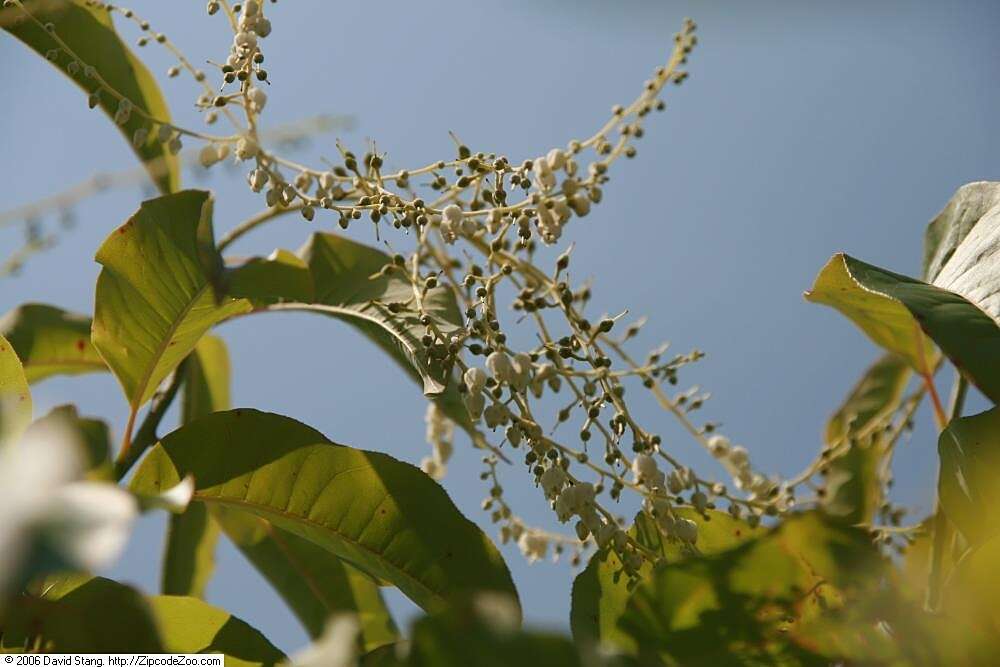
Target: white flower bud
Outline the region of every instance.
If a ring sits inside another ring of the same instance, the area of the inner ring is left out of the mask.
[[[255,140],[249,136],[243,136],[238,141],[236,145],[235,152],[236,157],[241,161],[251,159],[257,156],[259,148]]]
[[[717,458],[723,458],[729,453],[730,447],[730,442],[725,436],[719,435],[714,435],[707,439],[707,446],[712,455]]]
[[[645,482],[655,480],[659,475],[659,471],[656,462],[651,456],[644,454],[639,454],[633,459],[632,466],[632,471],[637,482]]]
[[[243,49],[251,50],[257,47],[257,36],[252,32],[243,30],[235,34],[233,43],[235,48],[238,50]]]
[[[591,202],[586,196],[581,193],[577,193],[570,198],[569,204],[575,214],[581,217],[588,215],[591,209]]]
[[[509,383],[515,378],[515,370],[510,360],[504,352],[500,351],[496,351],[489,356],[486,361],[487,368],[489,369],[495,380],[502,383],[506,382]]]
[[[430,457],[426,457],[421,460],[420,467],[422,471],[435,480],[439,480],[443,479],[446,473],[446,466]]]
[[[666,479],[666,484],[667,488],[671,493],[676,495],[683,491],[685,485],[677,471],[671,471]]]
[[[263,17],[259,17],[255,23],[254,30],[259,37],[265,38],[272,32],[272,26],[270,21]]]
[[[556,171],[562,169],[566,163],[566,156],[564,151],[557,148],[552,148],[546,156],[546,162],[549,169]]]
[[[145,127],[141,127],[136,130],[133,134],[132,139],[133,147],[138,148],[145,144],[149,134],[149,130]]]
[[[476,394],[480,393],[485,386],[487,378],[486,373],[481,369],[477,367],[471,367],[466,370],[463,378],[466,385],[470,392]]]
[[[259,113],[264,110],[267,100],[267,95],[260,87],[254,87],[247,94],[253,111]]]
[[[606,547],[614,538],[619,529],[613,524],[609,523],[601,526],[595,535],[598,546],[602,548]]]
[[[330,172],[323,172],[319,177],[319,182],[320,186],[323,190],[330,191],[335,187],[336,183],[336,179],[334,174]]]
[[[707,510],[708,499],[705,493],[698,491],[693,494],[691,498],[691,504],[698,512],[703,514]]]
[[[521,535],[518,541],[518,545],[522,552],[529,562],[533,562],[546,557],[549,542],[547,537],[533,531],[524,531]]]
[[[729,452],[728,459],[733,465],[739,468],[745,468],[749,463],[749,458],[748,451],[744,448],[740,446],[733,446]]]
[[[485,399],[481,393],[469,393],[464,397],[464,402],[469,413],[474,421],[478,421],[483,414],[485,406]]]
[[[209,168],[218,161],[218,154],[216,148],[211,144],[207,144],[199,151],[199,162],[203,168]]]
[[[561,491],[567,480],[566,474],[561,467],[557,465],[553,465],[541,474],[540,481],[545,496],[550,499],[554,499]]]
[[[249,172],[247,179],[251,189],[255,192],[260,192],[266,184],[268,180],[267,172],[263,169],[255,168]]]

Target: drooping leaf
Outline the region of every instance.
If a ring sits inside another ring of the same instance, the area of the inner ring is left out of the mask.
[[[911,374],[910,369],[904,359],[890,353],[882,356],[868,369],[827,423],[824,440],[826,448],[843,447],[846,438],[847,451],[829,460],[823,504],[827,511],[853,524],[871,521],[882,500],[882,481],[881,468],[885,451],[882,434],[886,419],[897,409]]]
[[[218,526],[202,503],[191,503],[183,513],[170,515],[161,574],[161,592],[167,595],[181,595],[202,598],[215,567],[215,551],[220,531]],[[184,366],[184,379],[181,401],[181,424],[187,424],[204,415],[230,408],[230,362],[225,343],[216,336],[206,335],[198,343]]]
[[[227,270],[225,279],[227,283],[227,291],[231,296],[248,298],[255,303],[268,303],[289,302],[312,303],[315,293],[312,276],[304,260],[287,250],[279,249],[266,258],[256,257]]]
[[[172,485],[183,476],[193,474],[197,484],[195,500],[214,506],[234,508],[261,517],[279,528],[307,539],[381,580],[391,582],[423,608],[439,609],[449,600],[470,590],[493,590],[516,595],[508,570],[494,544],[456,509],[441,487],[416,468],[383,454],[336,445],[311,428],[286,417],[249,409],[211,414],[166,436],[144,461],[133,481],[133,488],[149,490]]]
[[[30,18],[16,5],[0,11],[0,26],[50,62],[90,95],[98,94],[101,108],[113,121],[119,110],[121,98],[129,100],[134,107],[124,123],[116,123],[162,193],[171,193],[179,187],[180,172],[178,161],[158,135],[158,126],[149,120],[170,123],[170,115],[164,98],[152,74],[117,35],[109,11],[103,4],[74,0],[22,0]],[[136,142],[136,131],[144,130],[146,135],[141,142]],[[53,27],[50,34],[44,27],[49,24]],[[85,109],[86,100],[81,100],[80,109]]]
[[[286,657],[258,631],[245,622],[223,610],[192,597],[160,595],[151,597],[149,601],[153,615],[161,634],[164,650],[171,653],[223,653],[226,666],[268,666],[282,664]]]
[[[905,358],[916,371],[925,372],[930,369],[934,353],[931,345],[927,344],[921,332],[934,341],[964,375],[994,401],[1000,400],[1000,330],[994,318],[1000,310],[982,310],[994,306],[991,296],[977,302],[976,296],[986,296],[987,285],[970,290],[971,283],[989,272],[989,261],[978,267],[967,266],[965,254],[960,247],[938,277],[939,287],[881,269],[842,254],[835,255],[819,274],[813,287],[806,295],[807,300],[832,306],[852,320],[877,344]],[[986,230],[981,221],[972,234]],[[962,289],[951,292],[948,283]],[[971,234],[964,243],[975,243]],[[968,268],[965,273],[954,274],[956,270]]]
[[[938,492],[939,503],[948,518],[962,533],[973,547],[1000,533],[1000,409],[995,408],[980,414],[953,420],[939,437],[940,470]]]
[[[967,656],[963,661],[957,659],[950,664],[991,664],[1000,649],[1000,581],[996,573],[997,562],[1000,557],[1000,537],[995,536],[984,543],[958,562],[952,575],[948,580],[943,606],[946,616],[964,632],[952,643],[962,647]]]
[[[398,632],[377,585],[372,578],[347,564],[324,548],[293,533],[280,529],[264,519],[236,510],[217,506],[212,508],[212,515],[230,539],[283,598],[314,639],[322,634],[328,620],[338,613],[356,614],[360,628],[361,642],[364,650],[370,650],[398,640]]]
[[[884,634],[876,629],[874,619],[854,620],[845,632],[834,632],[833,619],[846,620],[840,610],[851,610],[844,597],[846,590],[861,595],[878,590],[886,567],[865,533],[813,513],[790,517],[765,534],[727,551],[707,556],[695,556],[657,568],[632,594],[619,627],[636,641],[640,657],[660,659],[670,664],[789,664],[827,664],[831,661],[857,657],[850,654],[860,636],[871,649],[886,650]],[[824,622],[825,635],[809,631],[817,622]]]
[[[633,584],[616,552],[612,549],[602,549],[592,556],[587,566],[573,582],[570,622],[574,640],[585,643],[594,642],[610,644],[623,651],[634,652],[636,648],[634,640],[626,633],[619,629],[618,624],[625,611]],[[674,511],[681,518],[696,520],[700,524],[696,546],[701,554],[711,554],[726,550],[765,532],[763,528],[752,528],[745,522],[720,511],[709,511],[707,522],[691,508],[678,508]],[[662,556],[666,564],[676,562],[690,554],[690,549],[684,549],[678,541],[664,538],[652,520],[644,513],[640,511],[628,533],[641,544]],[[640,570],[637,579],[648,577],[653,567],[646,562]]]
[[[144,202],[136,214],[109,236],[98,251],[96,259],[103,265],[97,284],[92,338],[94,345],[117,377],[134,413],[150,398],[160,383],[194,348],[201,336],[213,325],[230,316],[248,311],[251,306],[247,300],[227,298],[217,304],[213,292],[213,271],[221,260],[211,242],[211,198],[207,192],[190,190]]]
[[[23,367],[15,351],[6,338],[0,335],[0,442],[17,437],[31,421],[32,413],[32,399]]]
[[[19,306],[0,318],[0,331],[14,348],[22,362],[28,382],[33,383],[54,375],[74,375],[108,370],[106,365],[91,343],[91,321],[88,317],[73,314],[49,305],[30,303]]]
[[[79,574],[52,576],[33,586],[29,594],[16,597],[0,620],[0,651],[35,651],[53,653],[162,653],[163,648],[156,621],[148,601],[135,589],[108,579]]]
[[[374,277],[387,265],[392,265],[392,258],[378,250],[332,234],[316,233],[300,252],[309,267],[315,286],[315,303],[308,306],[289,305],[289,308],[322,312],[351,324],[388,353],[406,369],[419,374],[426,395],[435,396],[444,393],[449,380],[450,366],[443,361],[446,344],[438,344],[428,349],[421,343],[421,337],[428,331],[414,305],[414,287],[394,273],[391,277]],[[462,317],[453,293],[446,287],[440,286],[428,291],[423,297],[424,310],[445,340],[462,326]]]
[[[980,219],[1000,204],[1000,182],[975,182],[964,185],[957,190],[941,212],[929,223],[925,232],[924,243],[923,279],[928,282],[934,282],[941,270]]]

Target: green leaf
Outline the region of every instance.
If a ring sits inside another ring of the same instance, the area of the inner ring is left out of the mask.
[[[6,651],[33,651],[70,653],[224,653],[226,665],[276,665],[286,657],[255,629],[224,611],[193,598],[168,596],[145,598],[133,588],[108,579],[82,574],[67,574],[48,578],[33,587],[29,594],[18,597],[0,622],[3,629],[0,646]]]
[[[168,595],[182,595],[203,598],[206,586],[215,569],[215,551],[220,532],[219,527],[202,504],[192,502],[183,513],[170,515],[161,575],[161,591]],[[230,408],[230,362],[225,343],[216,336],[206,335],[198,343],[184,366],[184,378],[181,405],[181,424],[187,424],[204,415]]]
[[[953,420],[939,437],[940,470],[938,492],[939,503],[948,518],[962,533],[973,547],[1000,533],[1000,409],[995,408],[980,414]]]
[[[910,368],[902,358],[890,353],[882,356],[868,369],[827,423],[824,440],[827,448],[842,446],[843,439],[848,438],[847,450],[829,460],[823,504],[827,511],[853,524],[870,522],[882,501],[882,465],[885,453],[882,437],[885,422],[899,406],[903,394],[911,375]]]
[[[235,297],[245,297],[256,303],[276,303],[285,301],[309,303],[313,301],[315,293],[312,276],[306,263],[299,257],[287,250],[277,249],[267,258],[255,257],[236,267],[227,270],[225,279],[227,283],[227,293]]]
[[[625,612],[633,583],[625,572],[621,561],[614,549],[602,549],[592,556],[587,566],[573,582],[570,622],[574,639],[579,643],[597,642],[610,644],[625,652],[634,653],[637,647],[633,639],[618,627],[619,621]],[[697,520],[699,528],[696,546],[701,554],[712,554],[727,550],[766,532],[760,527],[754,528],[724,512],[709,511],[707,522],[691,508],[676,508],[675,512],[679,517]],[[628,533],[641,544],[661,555],[665,563],[677,562],[690,553],[675,540],[664,539],[652,520],[640,511]],[[640,570],[638,579],[648,578],[653,568],[649,563],[645,563]]]
[[[855,642],[860,632],[873,645],[885,641],[871,619],[851,625],[846,633],[833,635],[829,625],[825,635],[808,632],[813,623],[834,619],[845,606],[844,590],[864,595],[879,589],[885,569],[884,563],[864,532],[812,513],[792,516],[765,534],[728,551],[706,556],[695,556],[660,567],[635,589],[619,626],[638,644],[641,656],[660,659],[670,664],[742,665],[747,664],[823,664],[842,658],[849,647],[840,644],[845,635]]]
[[[392,258],[380,251],[332,234],[316,233],[299,253],[308,264],[316,289],[316,304],[289,304],[282,309],[307,310],[324,313],[351,324],[393,357],[404,368],[420,375],[425,395],[436,396],[445,392],[451,369],[449,365],[434,357],[444,350],[435,346],[428,351],[420,340],[428,328],[419,322],[420,316],[413,304],[414,288],[396,273],[389,277],[374,277],[384,266],[392,264]],[[462,317],[452,291],[443,285],[427,291],[423,298],[424,309],[439,332],[446,338],[462,327]],[[400,312],[390,313],[390,304],[397,304]]]
[[[943,603],[944,612],[953,625],[952,631],[960,628],[962,632],[952,644],[960,647],[965,653],[964,660],[957,657],[949,664],[993,664],[1000,648],[1000,581],[996,574],[997,563],[1000,558],[1000,537],[993,537],[958,562],[952,575],[949,579]]]
[[[938,216],[930,222],[925,232],[923,275],[925,281],[934,282],[941,270],[979,221],[993,209],[1000,205],[1000,182],[975,182],[964,185],[958,189]]]
[[[146,458],[133,480],[133,487],[146,493],[171,486],[190,473],[196,480],[195,500],[214,506],[234,508],[261,517],[277,527],[311,541],[380,580],[389,581],[425,609],[440,609],[448,600],[469,590],[494,590],[516,595],[508,570],[492,542],[458,511],[441,487],[416,468],[380,453],[363,451],[334,444],[312,428],[283,416],[249,410],[237,410],[209,415],[168,435]]]
[[[160,629],[165,652],[174,653],[223,653],[227,667],[263,665],[277,665],[285,660],[284,654],[274,646],[258,631],[243,621],[223,610],[192,597],[176,596],[154,596],[149,600],[155,620]]]
[[[19,306],[0,318],[0,331],[14,348],[22,362],[28,382],[33,383],[54,375],[75,375],[108,370],[106,365],[91,343],[91,319],[85,316],[73,314],[49,305],[30,303]]]
[[[482,595],[469,600],[463,600],[444,612],[422,618],[414,622],[408,657],[402,664],[414,666],[461,667],[472,665],[479,667],[507,667],[513,665],[536,665],[548,667],[576,667],[583,664],[577,649],[568,638],[553,633],[521,630],[519,626],[519,611],[515,602],[496,595]]]
[[[1000,328],[994,320],[996,313],[994,300],[986,293],[980,306],[988,308],[987,313],[961,295],[983,296],[987,289],[988,281],[975,288],[969,286],[988,272],[989,262],[983,261],[981,267],[969,266],[965,252],[960,249],[937,278],[946,285],[939,287],[881,269],[842,254],[835,255],[819,274],[811,291],[806,293],[807,300],[832,306],[849,318],[877,344],[903,357],[919,372],[929,372],[933,351],[925,346],[921,330],[939,346],[944,353],[970,380],[995,402],[1000,400]],[[970,235],[962,247],[975,248],[978,239]],[[966,290],[949,291],[948,283]],[[977,225],[976,234],[987,231],[983,225]]]
[[[16,438],[32,420],[32,399],[22,364],[10,343],[0,335],[0,442],[8,438]]]
[[[19,7],[10,7],[0,12],[0,26],[50,62],[89,94],[100,91],[100,106],[113,121],[122,97],[129,99],[134,107],[128,120],[118,127],[143,164],[163,194],[175,191],[179,186],[180,173],[178,160],[158,138],[158,127],[148,119],[169,124],[170,116],[164,97],[151,73],[121,40],[116,33],[109,11],[100,3],[92,3],[79,0],[24,0],[23,4],[32,17],[27,17]],[[142,128],[149,134],[137,147],[134,142],[135,132]],[[76,57],[70,56],[56,40],[61,40]],[[47,33],[43,26],[50,23],[54,26],[54,34]],[[87,76],[89,66],[93,68],[93,76]],[[102,80],[109,88],[100,89]],[[47,58],[54,51],[56,58]],[[86,102],[81,100],[81,111]],[[40,89],[37,94],[45,96]]]
[[[210,413],[230,409],[231,366],[229,355],[224,341],[219,337],[209,334],[200,339],[184,367],[184,378],[181,405],[181,423],[186,424]]]
[[[251,306],[247,300],[227,298],[217,304],[213,294],[213,271],[221,260],[211,242],[211,222],[212,200],[207,192],[190,190],[144,202],[137,213],[110,235],[98,251],[96,259],[103,265],[97,284],[92,339],[95,346],[119,380],[134,414],[152,395],[160,383],[194,348],[198,341],[212,326],[228,317],[248,311]]]
[[[33,587],[28,594],[16,597],[0,620],[0,648],[5,651],[64,653],[161,653],[164,649],[153,613],[148,602],[137,590],[108,579],[79,574],[50,577]]]
[[[398,640],[398,632],[377,585],[371,578],[314,543],[295,534],[276,527],[268,521],[238,510],[218,506],[213,508],[212,515],[230,539],[283,598],[314,639],[321,636],[329,618],[339,613],[355,613],[360,626],[361,643],[366,651]]]

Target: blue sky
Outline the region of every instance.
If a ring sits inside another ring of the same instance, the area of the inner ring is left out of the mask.
[[[902,273],[918,274],[923,229],[959,185],[973,180],[999,180],[1000,6],[993,2],[526,2],[333,3],[301,0],[268,5],[275,31],[265,43],[271,81],[265,123],[271,127],[318,113],[351,113],[358,125],[340,137],[359,150],[373,137],[391,166],[415,166],[452,155],[451,129],[475,150],[501,152],[519,161],[595,131],[613,104],[631,101],[655,65],[665,60],[683,16],[698,20],[700,43],[690,62],[691,80],[668,94],[668,112],[650,119],[637,159],[617,164],[601,207],[569,231],[575,271],[594,280],[595,310],[650,316],[635,349],[640,353],[668,339],[678,351],[699,347],[708,357],[681,377],[713,393],[704,414],[750,450],[762,469],[792,475],[816,453],[823,421],[877,351],[836,312],[806,303],[800,295],[832,252],[842,251]],[[220,328],[235,361],[234,403],[294,416],[342,443],[385,451],[415,463],[426,454],[420,391],[358,334],[326,319],[290,315],[246,319]],[[0,130],[0,210],[24,204],[100,172],[129,168],[134,157],[105,117],[87,110],[85,97],[27,49],[6,36],[0,38],[5,114]],[[0,309],[35,300],[90,313],[98,268],[91,258],[104,236],[136,208],[143,192],[122,189],[97,196],[76,207],[78,226],[54,249],[32,260],[20,276],[0,281]],[[224,545],[208,597],[254,624],[285,650],[302,646],[306,635],[234,549]],[[224,59],[229,38],[222,18],[206,19],[202,3],[145,2],[133,5],[197,61]],[[514,548],[505,549],[530,622],[566,629],[573,570],[565,563],[527,565]],[[121,427],[126,406],[112,377],[47,380],[34,389],[40,411],[69,400]],[[937,455],[933,431],[925,426],[898,452],[896,496],[919,516],[929,511]],[[185,174],[185,184],[215,190],[217,232],[232,227],[263,204],[246,189],[240,171],[219,171],[206,180]],[[124,560],[109,573],[155,591],[163,518],[143,521]],[[444,486],[467,515],[487,527],[477,453],[461,445]],[[241,255],[299,246],[312,229],[291,217],[233,247]],[[636,411],[647,424],[660,425],[673,453],[719,475],[653,404],[638,399]],[[551,514],[518,468],[506,476],[507,493],[526,519],[549,523]],[[162,78],[175,119],[197,127],[190,80]],[[333,135],[323,135],[295,156],[311,163],[335,153]],[[159,75],[171,64],[162,52],[141,52]],[[4,249],[17,248],[19,232],[0,229]],[[392,606],[405,619],[413,606],[392,593]],[[312,225],[330,231],[336,220],[320,215]],[[367,229],[354,237],[374,243]]]

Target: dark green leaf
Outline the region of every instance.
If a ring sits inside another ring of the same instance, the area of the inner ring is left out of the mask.
[[[8,312],[0,321],[0,331],[14,348],[22,362],[28,382],[33,383],[54,375],[74,375],[108,370],[106,365],[91,343],[91,321],[88,317],[73,314],[49,305],[28,303]]]
[[[0,10],[0,25],[68,76],[89,94],[99,91],[101,108],[113,120],[119,108],[120,99],[127,98],[134,106],[128,120],[118,127],[143,163],[162,193],[174,192],[179,186],[180,174],[178,160],[158,137],[158,125],[149,119],[169,124],[170,116],[166,103],[151,73],[121,40],[114,29],[109,10],[101,3],[78,0],[22,0],[31,17],[26,16],[18,6]],[[148,134],[141,143],[135,144],[135,132],[144,129]],[[44,28],[44,24],[52,24],[54,31],[51,35]],[[44,98],[44,90],[38,89],[34,93]],[[80,109],[85,110],[87,101],[81,100]],[[88,76],[89,67],[93,68],[92,76]]]
[[[994,401],[1000,400],[1000,330],[993,318],[998,311],[987,284],[974,286],[981,276],[989,271],[989,262],[984,260],[978,268],[968,266],[970,260],[966,253],[977,247],[977,239],[970,235],[938,276],[939,287],[881,269],[842,254],[835,255],[819,274],[812,290],[805,294],[808,300],[833,306],[853,321],[877,344],[904,357],[917,372],[930,372],[934,352],[921,335],[921,329],[969,379]],[[991,227],[979,224],[975,235],[987,233]],[[981,298],[975,305],[960,294]],[[955,285],[955,291],[950,291],[949,285]]]
[[[256,303],[296,302],[311,303],[314,299],[314,289],[312,276],[304,260],[287,250],[275,250],[268,258],[255,257],[236,267],[229,269],[226,274],[227,292],[230,296],[247,298]]]
[[[977,415],[953,420],[941,434],[938,446],[941,466],[938,491],[939,503],[949,519],[974,547],[1000,532],[1000,409],[995,408]]]
[[[201,598],[215,568],[215,550],[219,535],[219,528],[202,503],[191,503],[184,513],[170,515],[161,576],[161,592],[170,595],[184,595]],[[186,424],[201,416],[230,408],[230,363],[225,343],[216,336],[206,335],[198,343],[184,365],[184,379],[181,406],[181,423]]]
[[[379,579],[393,583],[418,604],[429,609],[440,609],[447,601],[470,590],[494,590],[516,595],[508,570],[493,543],[458,511],[440,486],[416,468],[380,453],[363,451],[334,444],[312,428],[286,417],[250,410],[239,410],[211,414],[170,434],[147,456],[132,482],[135,489],[148,492],[172,486],[184,476],[193,473],[197,485],[195,500],[211,505],[233,508],[264,518],[277,527],[311,541]]]
[[[348,565],[325,549],[295,534],[276,527],[264,519],[236,510],[218,506],[213,508],[212,515],[230,539],[280,594],[314,639],[323,633],[328,619],[339,613],[356,613],[360,627],[361,643],[366,651],[398,640],[398,633],[377,585],[369,576]]]
[[[292,305],[288,308],[320,311],[355,326],[404,367],[421,375],[425,395],[434,396],[444,393],[449,380],[450,365],[434,358],[434,348],[429,352],[420,340],[428,328],[419,322],[419,313],[414,306],[414,288],[396,273],[389,277],[374,277],[384,266],[392,264],[392,259],[384,253],[336,235],[316,233],[300,253],[309,266],[316,289],[316,303],[308,307]],[[453,292],[440,285],[423,296],[424,310],[445,340],[462,326],[462,319]],[[389,310],[391,303],[399,307],[399,312],[393,313]]]

